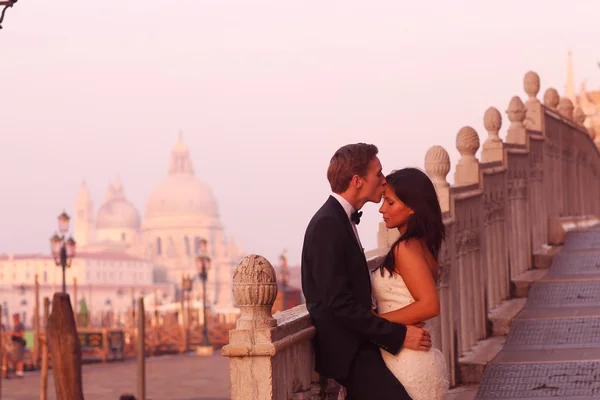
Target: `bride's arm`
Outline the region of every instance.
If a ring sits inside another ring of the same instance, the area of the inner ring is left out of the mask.
[[[393,322],[409,325],[430,319],[438,315],[440,311],[439,299],[437,293],[436,286],[429,267],[426,262],[421,245],[417,240],[402,241],[396,246],[395,253],[395,269],[402,277],[415,302],[403,308],[378,315],[381,317]]]

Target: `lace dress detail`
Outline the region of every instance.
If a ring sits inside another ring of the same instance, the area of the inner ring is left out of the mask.
[[[417,351],[403,348],[396,356],[381,350],[385,364],[403,385],[413,400],[433,400],[444,399],[449,386],[447,368],[443,354],[437,348],[433,347],[429,352]],[[377,309],[378,313],[390,312],[404,307],[415,302],[401,276],[394,274],[391,278],[386,271],[383,277],[378,269],[371,274],[373,295],[377,303]],[[431,338],[435,346],[435,338]],[[429,323],[426,323],[426,330]]]

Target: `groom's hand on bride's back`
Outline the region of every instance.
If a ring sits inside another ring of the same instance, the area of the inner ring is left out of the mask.
[[[422,328],[415,325],[407,325],[406,335],[403,347],[414,350],[426,351],[430,350],[432,345],[430,333]],[[422,326],[424,324],[419,324]]]

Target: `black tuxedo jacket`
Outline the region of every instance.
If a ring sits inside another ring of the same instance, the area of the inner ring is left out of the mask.
[[[341,379],[348,377],[353,360],[360,347],[371,342],[393,354],[398,353],[404,341],[406,333],[406,326],[393,323],[372,314],[371,285],[367,262],[354,233],[348,217],[341,204],[331,195],[311,220],[306,230],[302,253],[301,268],[303,292],[306,299],[306,305],[316,330],[315,345],[316,358],[315,367],[317,372],[330,378]]]

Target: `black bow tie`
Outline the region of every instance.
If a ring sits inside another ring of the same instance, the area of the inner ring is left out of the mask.
[[[360,223],[360,219],[363,213],[360,211],[356,211],[351,214],[350,218],[353,223],[357,225]]]

